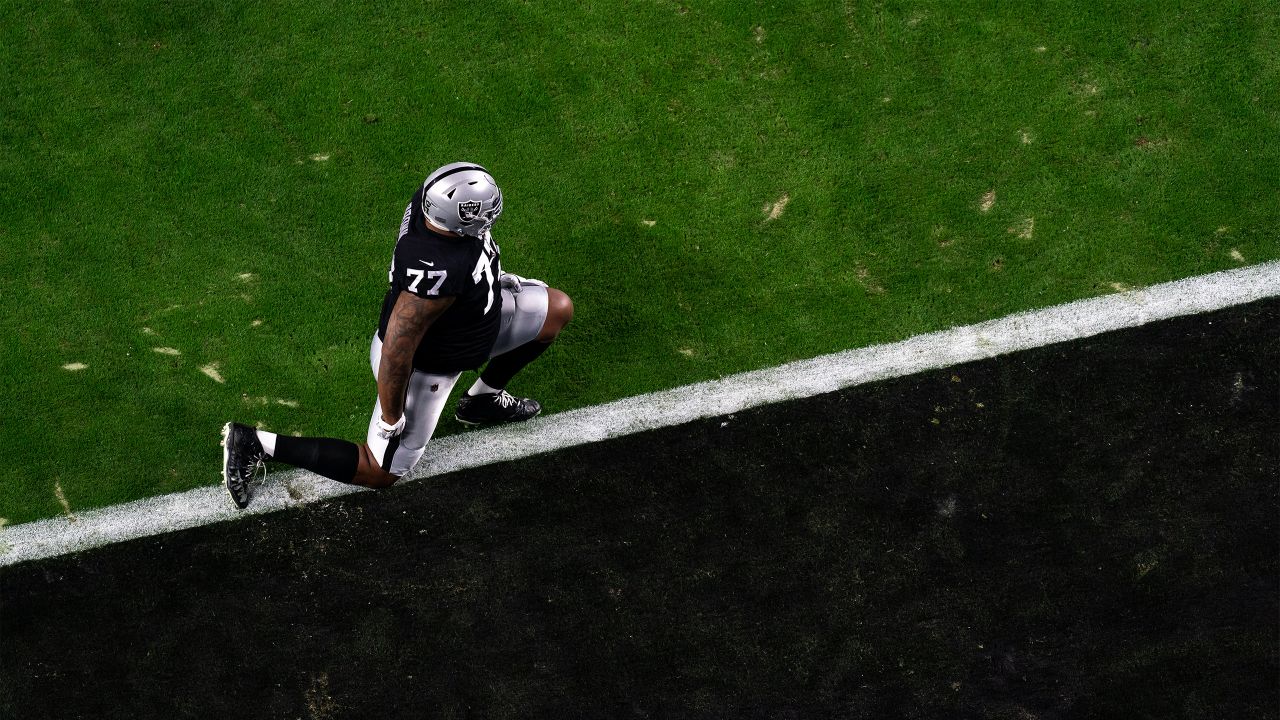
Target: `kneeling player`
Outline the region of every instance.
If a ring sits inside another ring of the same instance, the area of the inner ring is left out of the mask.
[[[268,459],[301,467],[337,481],[375,488],[388,487],[411,470],[423,454],[450,393],[461,372],[488,363],[478,380],[457,403],[456,419],[471,426],[529,420],[542,410],[536,401],[511,395],[504,390],[514,375],[540,355],[572,318],[573,307],[568,295],[541,282],[502,272],[499,248],[489,231],[502,210],[502,193],[492,177],[481,165],[454,162],[431,173],[407,206],[395,247],[378,330],[372,339],[370,357],[378,392],[365,443],[361,445],[338,439],[278,435],[232,422],[224,426],[224,483],[236,506],[244,509],[252,499],[251,483],[256,471]]]

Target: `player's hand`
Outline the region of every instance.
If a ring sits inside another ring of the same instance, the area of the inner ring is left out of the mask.
[[[378,419],[377,424],[378,428],[377,433],[382,439],[389,440],[399,435],[403,432],[407,419],[403,416],[393,424],[388,424],[381,418]]]
[[[522,290],[522,284],[527,283],[547,287],[546,283],[537,279],[525,278],[514,274],[503,272],[499,279],[499,283],[500,287],[508,290],[514,294],[519,294]]]

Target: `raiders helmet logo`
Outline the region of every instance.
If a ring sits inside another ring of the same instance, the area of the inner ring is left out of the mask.
[[[473,222],[480,214],[482,207],[482,202],[474,200],[472,201],[463,201],[458,203],[458,214],[461,221],[464,224]]]

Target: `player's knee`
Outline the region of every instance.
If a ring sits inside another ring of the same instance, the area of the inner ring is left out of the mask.
[[[367,444],[362,444],[360,456],[356,477],[357,484],[376,489],[392,487],[401,477],[385,471],[376,462],[372,451]]]
[[[557,288],[548,288],[548,313],[547,328],[550,332],[550,339],[555,337],[572,319],[574,311],[572,300],[567,294]]]
[[[401,476],[393,474],[375,466],[366,476],[366,486],[375,489],[382,489],[391,487],[399,480]]]

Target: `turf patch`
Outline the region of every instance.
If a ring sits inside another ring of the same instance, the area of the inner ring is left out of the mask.
[[[393,2],[371,7],[231,2],[212,7],[164,3],[60,4],[7,2],[0,15],[0,265],[0,361],[4,382],[0,511],[17,522],[60,514],[49,487],[59,481],[74,511],[215,481],[217,428],[231,417],[287,433],[360,436],[375,394],[365,355],[402,206],[432,167],[463,157],[487,163],[504,185],[509,206],[497,231],[510,269],[561,286],[575,298],[578,318],[557,347],[519,379],[519,389],[559,411],[1108,292],[1276,258],[1280,12],[1267,2],[1140,3],[1114,8],[1076,1],[1038,7],[802,2],[773,7],[735,2],[610,4],[496,2],[484,11]],[[244,397],[284,397],[299,403],[245,408]]]

